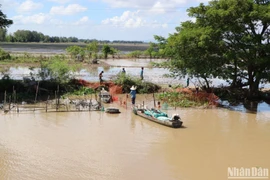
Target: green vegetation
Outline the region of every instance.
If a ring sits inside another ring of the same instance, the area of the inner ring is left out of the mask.
[[[94,89],[85,87],[81,86],[83,87],[79,87],[78,89],[73,89],[73,91],[68,92],[63,95],[63,97],[74,96],[79,96],[90,95],[96,93],[96,91]]]
[[[66,48],[67,53],[71,56],[72,59],[76,59],[74,58],[79,57],[83,60],[85,56],[85,49],[79,46],[73,45],[75,46],[70,46]]]
[[[13,24],[13,21],[9,19],[8,20],[6,16],[2,11],[1,9],[0,12],[0,29],[4,29],[8,27],[9,27],[9,25]],[[1,3],[0,6],[1,8]]]
[[[170,34],[168,39],[159,36],[155,36],[156,40],[159,41],[159,47],[171,61],[167,65],[175,76],[186,76],[200,78],[204,80],[204,84],[206,88],[210,88],[210,84],[209,79],[217,77],[228,80],[232,87],[241,88],[245,86],[249,86],[249,98],[258,97],[259,84],[270,80],[270,63],[269,59],[270,51],[270,44],[269,37],[270,29],[269,25],[270,17],[270,1],[260,0],[255,1],[251,0],[244,0],[240,1],[232,0],[219,0],[217,1],[210,1],[208,5],[201,4],[197,7],[193,7],[188,10],[189,16],[196,19],[196,21],[187,21],[180,24],[182,25],[176,28],[177,33]]]
[[[74,72],[75,71],[77,67],[75,65],[73,66],[70,65],[68,61],[68,60],[65,59],[65,56],[55,56],[48,61],[41,61],[41,66],[40,77],[44,80],[49,78],[50,80],[55,81],[59,83],[65,83],[72,79],[72,72]]]
[[[164,102],[168,104],[173,107],[196,107],[201,106],[205,107],[208,106],[208,101],[205,99],[200,99],[193,96],[189,95],[179,92],[165,92],[163,93],[159,93],[157,97],[158,99],[159,100]]]
[[[114,81],[115,84],[122,86],[123,90],[125,93],[129,93],[130,92],[130,88],[134,85],[137,86],[137,92],[141,94],[146,93],[150,93],[159,92],[157,91],[161,89],[161,87],[157,85],[150,82],[142,81],[141,80],[141,79],[133,77],[132,76],[121,73],[119,73]]]
[[[0,60],[10,60],[11,58],[10,54],[2,49],[1,47],[0,50]]]
[[[96,41],[91,42],[89,45],[88,43],[85,49],[86,51],[87,56],[88,54],[89,59],[93,59],[91,58],[96,59],[97,57],[97,55],[99,51],[98,42]]]

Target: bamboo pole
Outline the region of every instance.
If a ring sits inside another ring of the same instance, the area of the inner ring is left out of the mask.
[[[35,101],[34,101],[36,104],[37,97],[39,86],[39,82],[38,80],[38,84],[36,88]]]
[[[91,110],[92,102],[92,93],[91,93],[89,105],[89,112]]]
[[[16,99],[16,94],[14,86],[13,87],[13,103],[15,103]]]
[[[5,90],[4,97],[4,107],[6,103],[6,92]]]
[[[50,96],[48,94],[48,97],[46,103],[46,113],[48,109],[48,101]]]
[[[9,96],[9,112],[11,109],[11,96]]]
[[[126,108],[127,110],[127,106],[128,94],[126,94]]]
[[[55,99],[56,111],[58,110],[57,104],[57,100],[56,91],[55,92]]]
[[[154,108],[156,108],[155,97],[154,92],[153,94],[153,98],[154,104]]]

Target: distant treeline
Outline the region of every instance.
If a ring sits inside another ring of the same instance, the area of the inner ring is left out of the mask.
[[[76,37],[64,37],[52,36],[44,35],[43,33],[35,31],[25,30],[18,30],[12,34],[7,34],[7,30],[3,28],[0,28],[0,42],[35,42],[54,43],[62,43],[73,42],[77,42],[92,43],[90,42],[96,41],[99,43],[103,44],[114,43],[126,43],[141,44],[145,42],[141,41],[132,41],[116,40],[112,41],[106,40],[86,39],[79,39]]]

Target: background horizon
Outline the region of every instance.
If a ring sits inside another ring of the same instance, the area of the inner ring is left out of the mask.
[[[7,34],[11,34],[19,30],[27,30],[40,32],[45,35],[63,37],[76,37],[80,39],[87,39],[108,40],[112,41],[116,40],[137,41],[149,42],[154,40],[154,35],[162,36],[167,38],[169,34],[175,32],[175,28],[185,21],[192,20],[187,14],[187,9],[197,6],[201,3],[207,4],[208,0],[148,0],[149,1],[139,0],[135,1],[129,0],[103,0],[101,1],[95,0],[13,0],[1,0],[1,11],[6,14],[7,18],[13,20],[13,24],[7,28]]]

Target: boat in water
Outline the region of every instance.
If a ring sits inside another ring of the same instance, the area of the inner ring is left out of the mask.
[[[115,114],[121,113],[119,109],[114,107],[107,107],[109,108],[105,108],[105,111],[106,113]]]
[[[133,109],[133,113],[146,119],[160,124],[174,128],[179,128],[182,126],[183,122],[182,122],[180,117],[178,114],[174,114],[170,117],[165,113],[157,109],[152,108],[150,109],[144,108],[140,108],[134,107]]]
[[[109,92],[107,91],[103,88],[102,89],[99,94],[99,97],[102,102],[106,103],[110,103],[112,99],[112,98]]]

